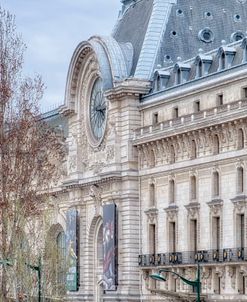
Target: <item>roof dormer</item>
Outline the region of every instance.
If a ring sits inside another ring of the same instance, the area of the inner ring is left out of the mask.
[[[234,47],[227,46],[225,40],[222,41],[222,45],[218,50],[217,56],[219,59],[219,66],[218,71],[225,70],[223,69],[229,68],[232,66],[232,62],[233,62],[236,51]]]
[[[170,72],[166,70],[158,69],[156,69],[154,73],[154,91],[158,91],[162,90],[166,88],[170,77]]]
[[[213,60],[212,56],[208,55],[204,55],[202,49],[199,49],[199,53],[196,58],[194,63],[196,66],[196,78],[200,78],[200,77],[208,75],[210,67],[211,67]]]
[[[247,37],[243,38],[241,45],[242,50],[243,48],[243,52],[242,63],[243,63],[247,62]]]
[[[182,62],[181,63],[181,58],[178,58],[178,62],[174,65],[173,71],[175,72],[175,84],[178,85],[187,82],[189,78],[191,67],[189,64]]]

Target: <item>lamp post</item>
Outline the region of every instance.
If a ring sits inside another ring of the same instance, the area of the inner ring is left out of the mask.
[[[38,266],[31,265],[27,263],[25,263],[26,266],[33,270],[37,271],[38,275],[38,289],[39,287],[38,294],[38,302],[41,302],[41,260],[39,257],[39,262]],[[3,260],[5,259],[1,260],[0,258],[0,265],[7,266],[13,266],[12,262],[8,260]]]
[[[38,277],[38,302],[41,302],[41,291],[42,293],[41,288],[41,258],[39,258],[39,261],[38,266],[31,265],[27,263],[26,262],[26,266],[33,270],[37,271]]]
[[[167,269],[161,269],[158,274],[154,274],[150,275],[150,277],[155,280],[162,281],[164,281],[165,283],[166,279],[160,274],[163,272],[171,273],[177,276],[185,283],[191,286],[196,288],[197,292],[197,300],[195,301],[199,302],[201,301],[200,298],[201,285],[200,278],[200,267],[198,262],[197,269],[197,276],[196,280],[192,281],[187,279],[183,277],[177,273]]]

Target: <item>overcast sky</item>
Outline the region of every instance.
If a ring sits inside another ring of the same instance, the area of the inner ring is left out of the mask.
[[[74,50],[79,42],[87,39],[94,34],[101,35],[106,35],[110,34],[115,23],[121,6],[120,0],[21,0],[0,0],[0,5],[5,9],[9,10],[12,14],[16,15],[16,20],[18,31],[22,33],[23,39],[27,46],[25,58],[25,73],[28,75],[41,74],[47,87],[42,104],[42,110],[46,110],[50,109],[55,105],[63,103],[66,77],[69,63]]]

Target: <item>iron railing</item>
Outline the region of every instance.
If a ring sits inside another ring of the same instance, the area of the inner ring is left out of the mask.
[[[242,262],[247,261],[247,248],[224,248],[226,249],[203,250],[199,251],[166,253],[150,254],[139,255],[138,260],[139,266],[142,267],[170,266],[171,265],[186,265],[200,263],[209,263],[207,264],[213,263]]]

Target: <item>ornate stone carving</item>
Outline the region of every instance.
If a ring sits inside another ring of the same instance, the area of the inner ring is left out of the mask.
[[[202,267],[202,269],[201,278],[206,281],[204,284],[206,290],[207,287],[210,291],[212,287],[212,269],[207,267]]]
[[[158,209],[154,207],[152,208],[150,208],[144,211],[148,218],[148,222],[151,224],[153,224],[157,222],[158,213]]]
[[[231,285],[233,289],[235,289],[236,283],[236,268],[231,266],[228,266],[227,269],[228,274],[231,279]]]
[[[239,195],[234,198],[232,199],[231,200],[234,205],[234,209],[235,213],[239,214],[243,214],[245,211],[245,210],[247,203],[247,196],[245,195]]]
[[[102,204],[102,195],[101,197],[103,189],[99,185],[95,184],[97,185],[92,185],[90,188],[90,194],[89,192],[90,197],[92,197],[94,201],[95,211],[95,215],[99,215],[100,211],[100,208]]]
[[[195,203],[191,203],[187,205],[185,205],[186,210],[187,208],[189,218],[192,219],[198,218],[199,216],[200,204],[196,202]]]
[[[177,206],[173,204],[174,205],[171,205],[168,207],[164,209],[167,214],[167,217],[169,221],[173,221],[177,218],[178,212],[178,206]]]
[[[216,267],[215,273],[217,274],[220,279],[221,277],[221,285],[224,290],[225,288],[225,267]]]
[[[213,216],[216,216],[221,214],[221,212],[223,205],[223,200],[219,199],[213,199],[213,200],[207,203],[210,208],[210,211]]]

